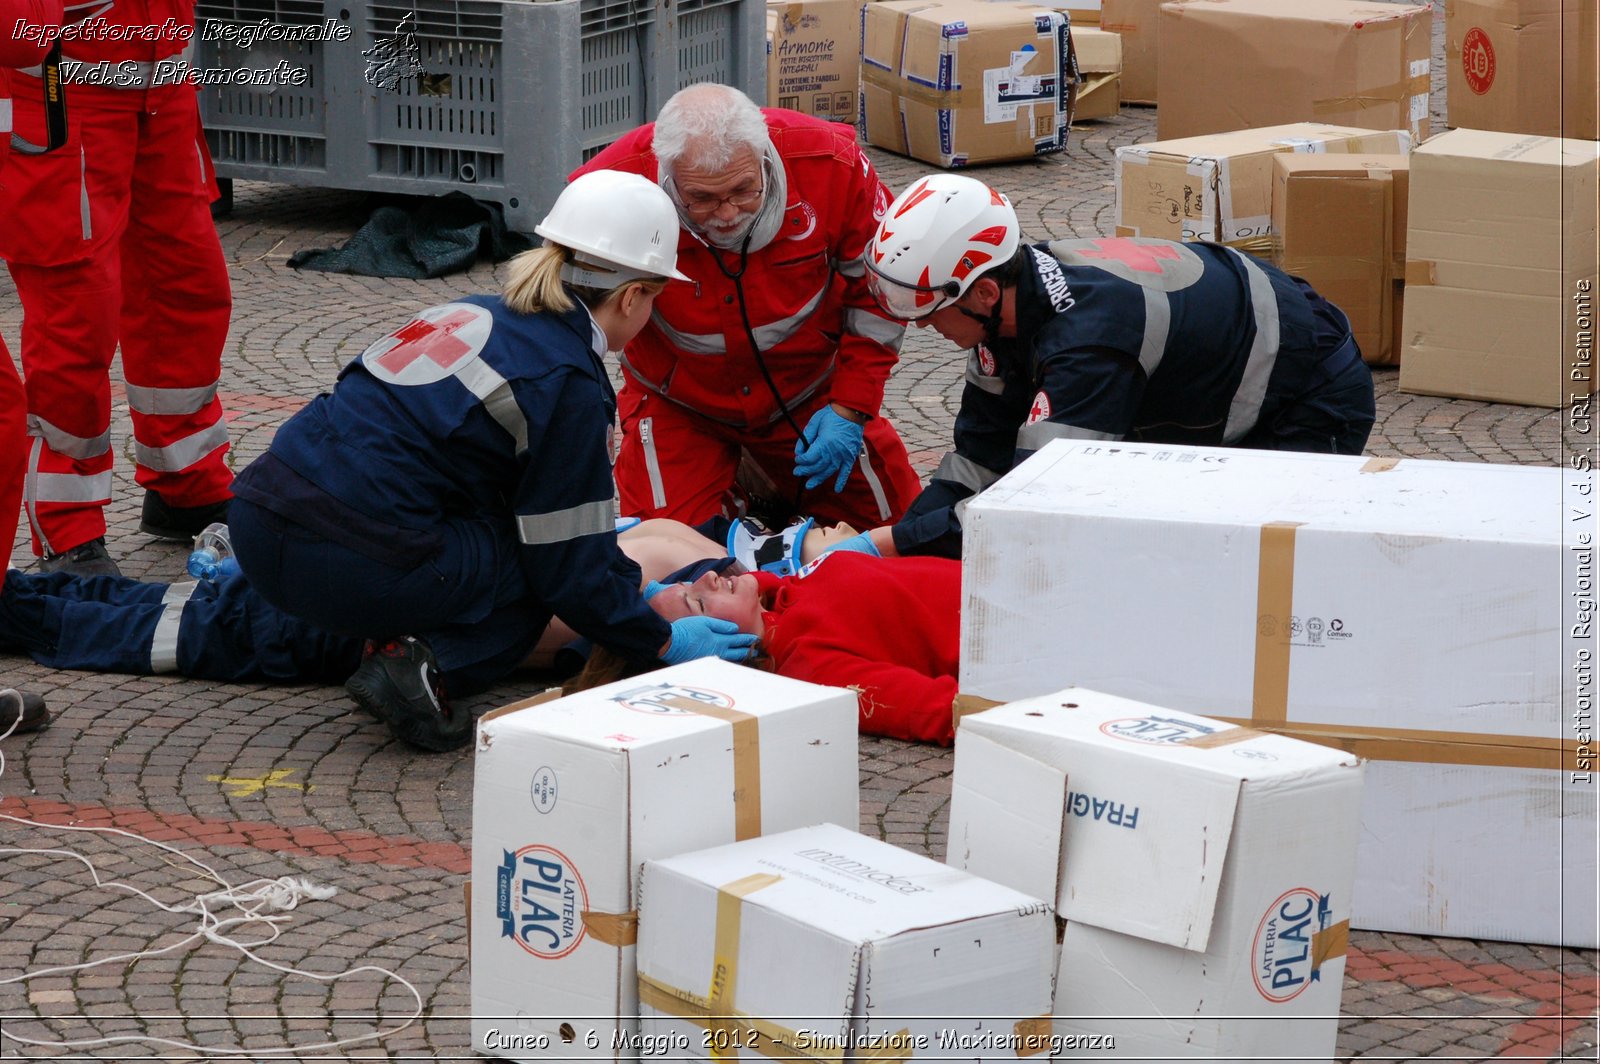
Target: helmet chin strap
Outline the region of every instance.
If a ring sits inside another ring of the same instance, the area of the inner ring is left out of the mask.
[[[989,314],[981,314],[962,306],[958,303],[954,305],[959,312],[982,325],[986,343],[994,344],[1000,337],[1000,330],[1004,297],[1004,289],[1002,288]]]

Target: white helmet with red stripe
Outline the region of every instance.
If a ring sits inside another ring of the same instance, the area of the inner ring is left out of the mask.
[[[920,180],[894,200],[885,212],[866,254],[869,286],[880,306],[888,313],[903,320],[921,319],[959,299],[978,276],[1009,261],[1019,245],[1020,227],[1009,199],[980,181],[956,174],[936,174]]]

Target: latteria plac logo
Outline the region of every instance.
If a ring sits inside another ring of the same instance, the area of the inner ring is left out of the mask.
[[[502,936],[510,938],[526,952],[543,959],[558,959],[572,952],[586,935],[581,913],[588,909],[587,893],[581,876],[566,855],[552,847],[533,843],[516,851],[504,850],[501,866],[497,870],[496,916],[501,920]]]
[[[686,702],[702,704],[709,707],[732,708],[735,703],[733,698],[725,693],[683,685],[660,683],[632,688],[613,696],[611,700],[628,709],[638,712],[661,715],[666,714],[689,714],[694,711],[681,703]]]
[[[1283,1003],[1295,998],[1320,978],[1320,966],[1316,948],[1316,935],[1328,927],[1331,914],[1329,896],[1305,887],[1296,887],[1284,892],[1270,906],[1259,924],[1252,944],[1253,976],[1257,990],[1268,1002]]]
[[[1218,729],[1197,722],[1151,715],[1137,718],[1119,718],[1103,722],[1098,728],[1104,735],[1124,741],[1148,744],[1167,744],[1183,742],[1211,734]]]

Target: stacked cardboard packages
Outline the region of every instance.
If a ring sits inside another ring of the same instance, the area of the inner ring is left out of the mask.
[[[645,864],[643,875],[638,970],[642,1041],[672,1059],[758,1059],[838,1061],[941,1059],[1015,1059],[1048,1053],[1055,924],[1048,903],[849,830],[827,824]]]
[[[1116,117],[1120,110],[1119,87],[1122,65],[1122,39],[1115,33],[1093,28],[1081,28],[1074,22],[1072,37],[1081,80],[1073,116],[1074,120],[1095,120]]]
[[[1596,139],[1597,134],[1597,5],[1595,0],[1447,0],[1445,5],[1448,114],[1450,126],[1571,138]]]
[[[1404,155],[1282,154],[1275,157],[1272,230],[1275,261],[1287,272],[1302,277],[1346,314],[1365,360],[1372,364],[1392,365],[1400,362],[1408,188],[1408,157]]]
[[[480,723],[475,767],[471,949],[474,1048],[491,1055],[632,1060],[636,1056],[635,879],[642,861],[832,819],[854,822],[857,815],[857,712],[855,695],[706,659],[553,701],[531,700],[488,713]]]
[[[1055,1031],[1064,1045],[1113,1045],[1119,1058],[1331,1059],[1334,1050],[1360,818],[1362,762],[1346,753],[1078,687],[964,717],[957,735],[948,862],[1025,892],[1052,899],[1066,922],[1056,985]]]
[[[1124,102],[1150,104],[1157,103],[1157,48],[1161,0],[1103,0],[1099,28],[1117,33],[1121,39],[1123,71],[1120,89]]]
[[[1285,152],[1403,154],[1411,149],[1411,137],[1404,129],[1378,132],[1361,128],[1299,123],[1116,148],[1115,187],[1116,235],[1237,243],[1250,251],[1270,252],[1274,156]]]
[[[1407,129],[1417,141],[1429,136],[1429,80],[1431,7],[1340,0],[1178,0],[1161,6],[1159,73],[1161,105],[1157,114],[1158,135],[1165,139],[1300,121],[1314,121],[1379,129]]]
[[[945,167],[1023,158],[1059,151],[1065,146],[1073,110],[1076,81],[1068,19],[1063,13],[1027,3],[986,3],[981,0],[888,0],[865,5],[862,18],[862,133],[867,143]]]
[[[1562,696],[1572,657],[1563,650],[1564,612],[1574,567],[1593,560],[1563,547],[1563,531],[1577,528],[1562,511],[1563,469],[1130,444],[1054,441],[971,502],[966,514],[960,675],[964,692],[1006,702],[1074,684],[1343,748],[1368,758],[1352,923],[1374,929],[1594,947],[1596,943],[1595,786]]]
[[[857,121],[860,54],[860,0],[797,0],[791,3],[769,2],[767,8],[768,36],[767,104],[829,120],[852,122]]]
[[[1600,144],[1590,141],[1454,129],[1431,140],[1413,155],[1411,205],[1407,233],[1405,347],[1400,382],[1403,391],[1558,407],[1586,400],[1594,388],[1590,307],[1597,282],[1597,181]]]

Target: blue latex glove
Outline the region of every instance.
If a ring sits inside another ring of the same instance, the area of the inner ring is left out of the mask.
[[[830,404],[822,406],[811,418],[801,438],[796,444],[796,462],[794,473],[796,477],[807,478],[805,488],[810,491],[832,476],[836,478],[833,489],[837,493],[842,491],[861,452],[864,434],[863,426],[834,412]]]
[[[730,621],[702,615],[697,615],[673,621],[670,644],[661,659],[668,664],[678,664],[704,657],[715,656],[730,662],[742,662],[752,654],[758,636],[739,632],[737,625]]]
[[[882,557],[881,552],[872,540],[870,532],[862,532],[827,549],[822,556],[839,551],[857,552],[876,557]]]
[[[647,582],[641,593],[643,600],[647,602],[653,597],[666,589],[668,585],[652,580]]]

